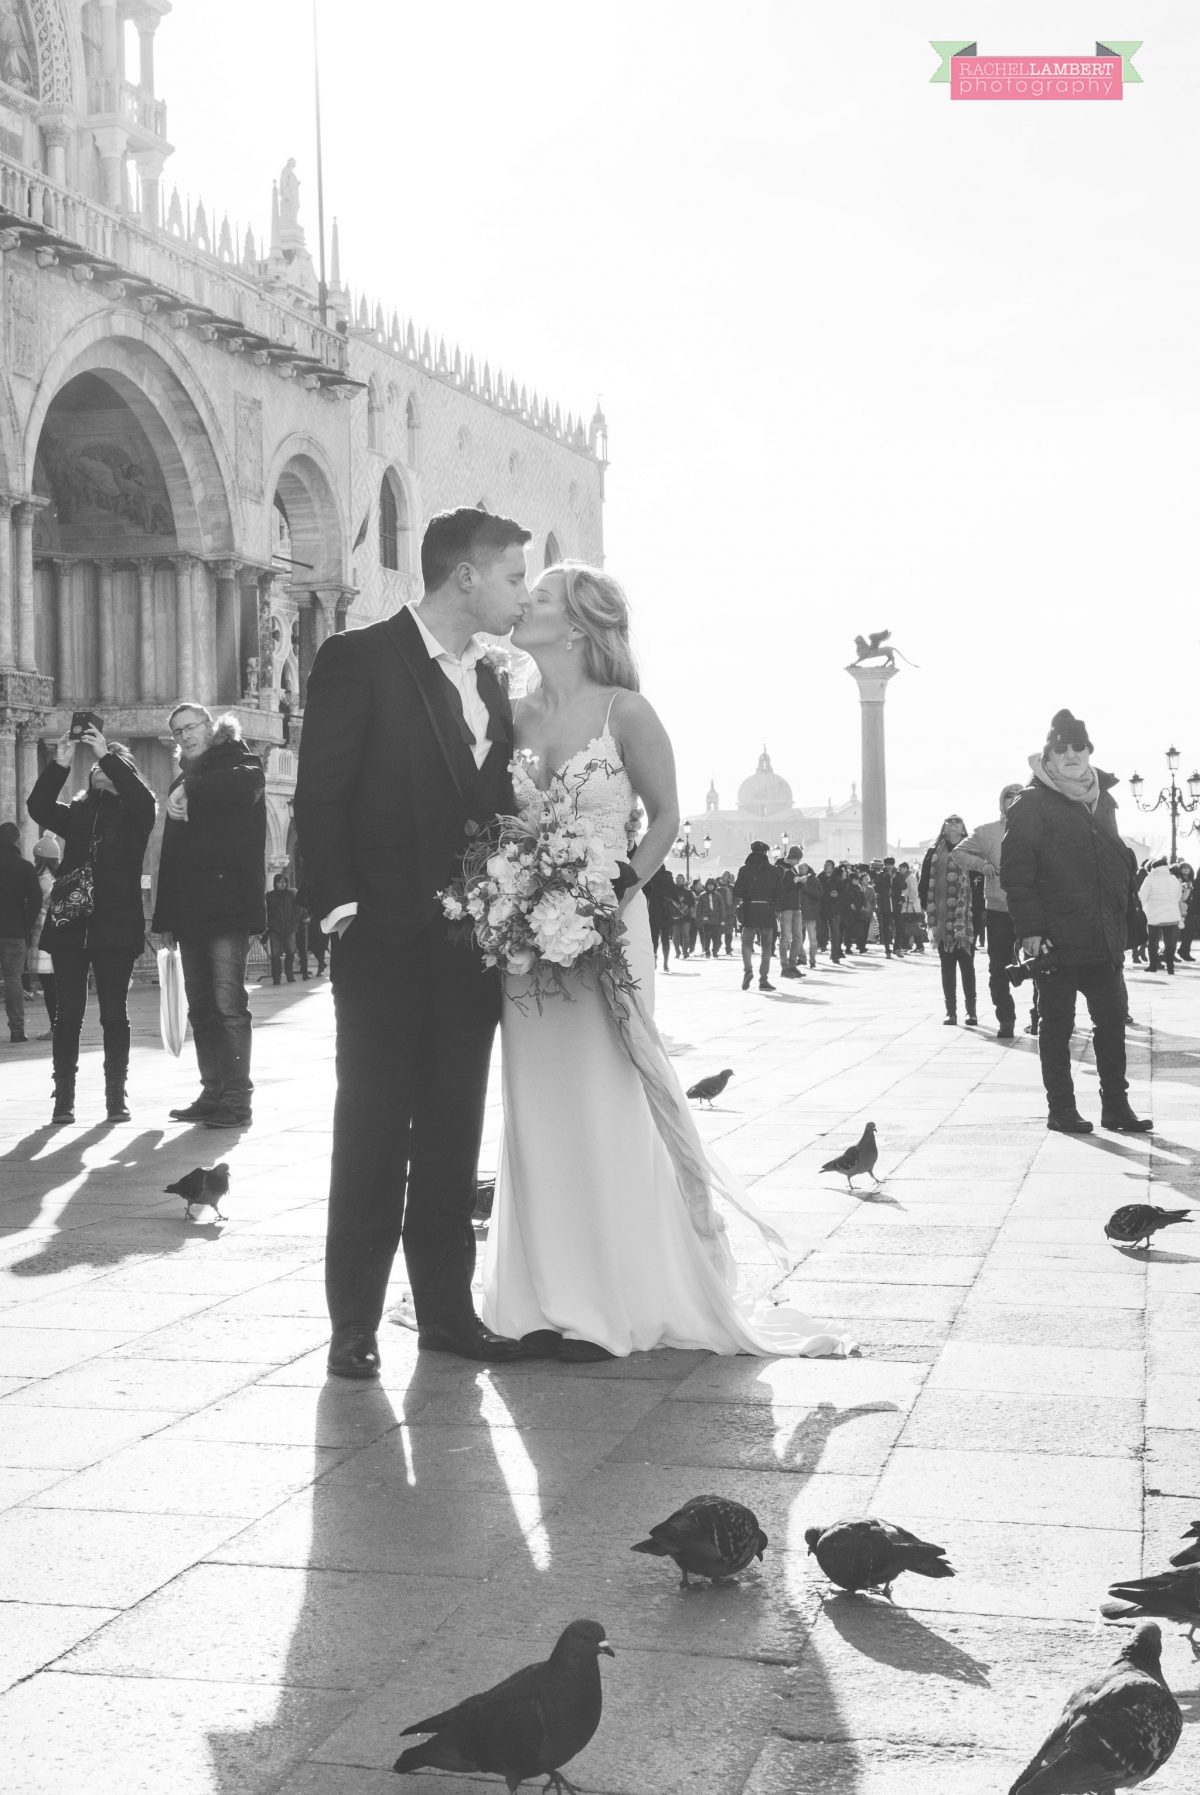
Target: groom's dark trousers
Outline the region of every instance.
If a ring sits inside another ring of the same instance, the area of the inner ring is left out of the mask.
[[[470,831],[513,807],[508,765],[513,745],[509,704],[488,664],[478,664],[479,693],[488,707],[490,751],[478,768],[451,684],[429,656],[409,611],[379,624],[332,637],[318,651],[307,685],[294,812],[313,913],[319,920],[345,904],[357,904],[357,916],[330,946],[335,1009],[337,1082],[326,1257],[326,1286],[331,1322],[374,1331],[381,1317],[396,1247],[402,1240],[418,1324],[457,1327],[471,1319],[475,1244],[471,1223],[488,1066],[500,1005],[499,975],[485,969],[473,946],[448,942],[437,893],[451,880]]]

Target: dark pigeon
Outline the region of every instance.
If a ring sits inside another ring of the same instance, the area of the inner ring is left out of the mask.
[[[1148,1247],[1152,1235],[1159,1230],[1175,1224],[1191,1221],[1189,1209],[1167,1210],[1155,1205],[1138,1203],[1124,1206],[1116,1210],[1105,1225],[1104,1234],[1111,1240],[1124,1244]]]
[[[923,1541],[902,1527],[874,1518],[842,1521],[826,1529],[811,1527],[804,1532],[809,1553],[815,1556],[822,1571],[832,1582],[849,1591],[878,1590],[890,1601],[892,1582],[906,1570],[935,1580],[956,1575],[946,1558],[945,1548]]]
[[[1160,1672],[1161,1631],[1154,1622],[1141,1625],[1113,1665],[1078,1688],[1067,1701],[1060,1720],[1033,1759],[1010,1788],[1009,1795],[1095,1795],[1140,1784],[1155,1773],[1172,1755],[1182,1732],[1182,1713]]]
[[[179,1195],[185,1202],[185,1219],[191,1219],[193,1206],[211,1207],[218,1219],[225,1220],[219,1208],[220,1199],[228,1193],[230,1185],[229,1164],[220,1162],[210,1168],[197,1167],[173,1184],[164,1188],[166,1193]]]
[[[428,1767],[468,1774],[488,1771],[504,1778],[510,1795],[529,1779],[546,1776],[545,1790],[554,1789],[561,1795],[579,1795],[560,1769],[588,1745],[600,1722],[603,1695],[597,1655],[615,1656],[599,1622],[585,1619],[572,1622],[562,1633],[548,1661],[527,1666],[490,1689],[404,1729],[404,1735],[427,1733],[434,1736],[402,1753],[392,1767],[400,1775]]]
[[[752,1510],[736,1501],[713,1494],[693,1497],[667,1519],[650,1529],[650,1537],[630,1548],[639,1553],[672,1558],[682,1573],[680,1588],[689,1588],[689,1575],[704,1577],[714,1583],[725,1581],[744,1571],[755,1557],[761,1560],[768,1540]]]
[[[711,1107],[713,1099],[721,1094],[729,1080],[733,1075],[732,1069],[725,1069],[717,1074],[704,1077],[686,1091],[688,1099],[698,1099]]]
[[[834,1171],[846,1175],[849,1187],[852,1191],[854,1177],[860,1175],[870,1175],[877,1187],[879,1182],[874,1171],[878,1156],[874,1122],[868,1122],[858,1143],[821,1167],[822,1172]]]
[[[1193,1542],[1171,1557],[1170,1564],[1177,1566],[1182,1566],[1200,1564],[1200,1521],[1194,1521],[1182,1537]]]
[[[1109,1595],[1112,1599],[1101,1604],[1100,1612],[1107,1620],[1154,1616],[1180,1623],[1188,1628],[1188,1638],[1194,1654],[1200,1655],[1194,1633],[1200,1625],[1200,1566],[1192,1565],[1137,1579],[1129,1579],[1110,1585]]]

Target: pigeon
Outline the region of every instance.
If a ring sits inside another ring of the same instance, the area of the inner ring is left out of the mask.
[[[1191,1540],[1191,1544],[1187,1545],[1170,1559],[1171,1564],[1177,1566],[1200,1564],[1200,1521],[1194,1521],[1182,1537],[1186,1540]]]
[[[1108,1619],[1156,1616],[1183,1624],[1188,1628],[1188,1638],[1194,1654],[1200,1655],[1195,1638],[1196,1629],[1200,1626],[1200,1566],[1194,1565],[1154,1575],[1117,1582],[1110,1586],[1109,1594],[1113,1599],[1101,1604],[1100,1613]]]
[[[193,1206],[211,1207],[217,1219],[226,1220],[219,1208],[220,1199],[227,1194],[230,1186],[229,1164],[220,1161],[211,1168],[195,1168],[170,1186],[165,1187],[165,1192],[178,1195],[185,1200],[185,1219],[191,1219]]]
[[[924,1541],[902,1527],[876,1518],[842,1521],[828,1528],[809,1527],[804,1534],[810,1555],[814,1555],[822,1571],[833,1582],[853,1593],[862,1589],[877,1590],[892,1601],[891,1587],[896,1577],[907,1570],[936,1580],[956,1575],[946,1558],[945,1549]]]
[[[822,1166],[821,1172],[835,1171],[846,1175],[849,1188],[853,1191],[853,1178],[858,1175],[869,1174],[877,1187],[879,1183],[874,1170],[878,1157],[874,1122],[868,1122],[858,1143]]]
[[[400,1775],[428,1767],[468,1774],[479,1771],[496,1773],[504,1778],[510,1795],[529,1779],[548,1776],[544,1791],[554,1788],[561,1795],[579,1795],[561,1771],[592,1739],[602,1716],[602,1689],[597,1654],[615,1656],[600,1622],[584,1619],[573,1621],[561,1634],[548,1661],[526,1666],[491,1688],[403,1730],[405,1735],[428,1733],[432,1738],[403,1752],[392,1767]]]
[[[1141,1624],[1112,1666],[1079,1687],[1068,1700],[1059,1721],[1038,1752],[1010,1788],[1009,1795],[1095,1795],[1140,1784],[1155,1773],[1172,1755],[1182,1732],[1182,1713],[1160,1672],[1161,1632],[1155,1623]]]
[[[1105,1226],[1104,1233],[1110,1240],[1135,1246],[1149,1246],[1151,1234],[1167,1226],[1191,1221],[1189,1209],[1167,1210],[1155,1205],[1136,1203],[1123,1206],[1114,1212]]]
[[[716,1495],[703,1495],[692,1498],[663,1522],[651,1528],[649,1538],[634,1545],[631,1550],[650,1555],[672,1558],[682,1573],[680,1588],[690,1588],[689,1575],[708,1578],[712,1583],[723,1582],[745,1570],[756,1556],[760,1560],[769,1541],[752,1510],[736,1501]]]
[[[717,1074],[704,1077],[686,1091],[688,1099],[698,1099],[712,1107],[712,1100],[722,1092],[733,1074],[732,1069],[725,1069]]]

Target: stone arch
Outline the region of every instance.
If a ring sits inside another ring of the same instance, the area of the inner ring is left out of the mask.
[[[28,32],[28,47],[33,65],[32,73],[36,88],[35,96],[42,107],[83,108],[83,96],[77,93],[75,76],[77,64],[73,39],[78,27],[69,26],[62,0],[17,0],[18,19],[23,12]]]
[[[405,573],[410,571],[411,553],[412,507],[406,484],[400,469],[394,463],[384,471],[379,490],[379,521],[378,542],[380,566],[384,569]]]
[[[339,583],[344,580],[346,527],[338,500],[336,476],[321,445],[313,437],[295,435],[286,439],[276,452],[265,487],[273,497],[278,494],[286,512],[295,561],[307,564],[296,569],[296,584]],[[262,546],[261,559],[270,561],[271,545],[269,538]]]
[[[90,373],[107,382],[132,411],[154,450],[171,500],[179,549],[203,556],[232,553],[241,531],[232,458],[208,396],[174,343],[148,321],[114,311],[91,316],[66,338],[45,367],[26,427],[22,471],[25,492],[33,490],[35,464],[47,412],[60,390],[79,374]]]

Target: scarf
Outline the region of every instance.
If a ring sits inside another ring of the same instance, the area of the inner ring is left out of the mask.
[[[1054,771],[1046,764],[1044,750],[1036,752],[1028,757],[1028,763],[1035,777],[1054,790],[1074,801],[1086,803],[1091,811],[1095,812],[1100,796],[1099,780],[1095,767],[1089,767],[1085,773],[1070,777],[1061,772]]]
[[[966,871],[952,858],[948,843],[940,837],[934,851],[931,873],[928,913],[931,933],[936,945],[947,952],[958,950],[973,952],[974,940],[970,879]]]

